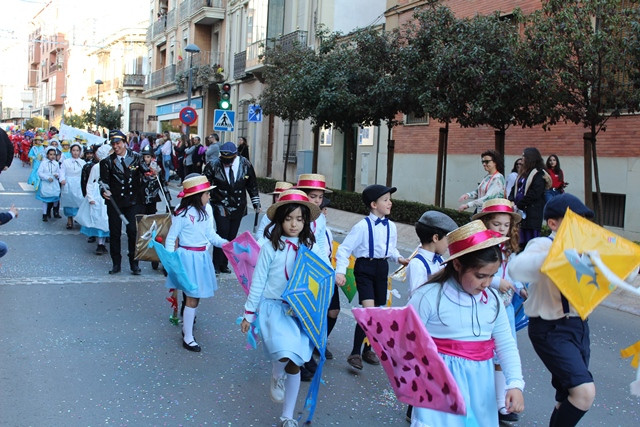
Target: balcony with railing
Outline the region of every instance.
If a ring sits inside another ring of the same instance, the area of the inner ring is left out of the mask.
[[[166,23],[165,28],[171,28],[176,26],[176,9],[174,8],[167,13],[166,18]]]
[[[297,30],[282,36],[277,40],[277,44],[285,51],[289,51],[297,44],[302,46],[306,46],[307,42],[308,32],[304,31]]]
[[[154,72],[150,74],[148,80],[144,86],[144,90],[147,91],[155,90],[167,85],[171,84],[175,85],[176,65],[170,65]]]
[[[248,72],[255,71],[262,68],[263,66],[262,60],[260,58],[264,51],[264,47],[266,43],[266,40],[261,40],[251,44],[247,47],[246,54],[246,71]]]
[[[193,23],[204,25],[210,25],[220,20],[224,20],[225,14],[226,0],[189,0],[189,19],[192,19]]]
[[[124,74],[123,79],[123,88],[128,89],[126,88],[142,89],[144,85],[145,81],[145,74]]]
[[[199,53],[191,54],[187,53],[187,56],[177,63],[177,73],[181,72],[188,71],[190,61],[192,61],[192,66],[197,67],[206,65],[211,66],[217,69],[223,64],[224,58],[223,52],[215,51],[200,51]]]

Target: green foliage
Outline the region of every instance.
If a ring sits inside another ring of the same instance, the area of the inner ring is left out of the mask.
[[[36,116],[27,120],[25,124],[25,128],[28,129],[36,129],[40,128],[47,129],[49,128],[49,121],[40,116]]]
[[[202,65],[200,66],[196,66],[192,68],[192,88],[195,89],[201,88],[203,93],[208,91],[210,87],[214,86],[217,87],[217,83],[222,83],[224,80],[224,76],[221,72],[222,68],[210,65]],[[189,71],[187,70],[182,72],[176,73],[175,80],[178,92],[185,92],[188,87],[188,79]]]
[[[100,102],[99,107],[99,122],[97,126],[109,129],[120,129],[121,125],[121,121],[123,114],[119,109],[111,105]],[[96,98],[91,98],[91,106],[88,112],[84,114],[85,123],[90,124],[96,124],[96,113],[98,109],[98,104]]]
[[[87,124],[86,117],[83,115],[79,114],[71,113],[72,114],[64,115],[64,124],[79,129],[83,129]]]
[[[435,210],[449,215],[459,226],[470,222],[471,214],[467,212],[458,212],[457,210],[442,208],[417,202],[394,199],[392,211],[390,218],[394,221],[407,224],[414,224],[426,210]],[[369,210],[363,203],[361,193],[351,192],[332,189],[333,193],[330,195],[331,203],[331,208],[365,215],[369,215]],[[276,180],[268,178],[257,178],[259,191],[263,193],[267,193],[272,192],[275,187]]]

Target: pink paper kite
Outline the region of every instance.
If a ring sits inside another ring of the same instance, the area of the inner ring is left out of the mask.
[[[437,352],[437,348],[413,307],[409,305],[401,308],[382,307],[368,308],[356,308],[352,310],[355,318],[365,332],[373,348],[379,357],[396,395],[398,400],[411,405],[451,413],[465,415],[466,411],[464,400],[452,375]]]
[[[249,231],[246,231],[222,247],[223,251],[228,259],[246,295],[248,295],[252,279],[252,277],[258,258],[260,247]]]

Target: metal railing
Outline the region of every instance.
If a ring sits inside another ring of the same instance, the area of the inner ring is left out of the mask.
[[[166,19],[166,23],[165,28],[175,27],[176,23],[176,10],[175,8],[171,10],[167,13]]]
[[[151,73],[147,82],[145,85],[145,90],[150,90],[167,84],[174,83],[175,78],[176,74],[176,65],[171,65],[159,70]]]
[[[246,54],[246,68],[250,68],[255,67],[261,65],[262,61],[261,62],[260,56],[264,51],[264,46],[266,42],[265,40],[261,40],[251,44],[247,47]]]
[[[126,87],[140,87],[144,86],[145,80],[145,75],[141,74],[124,74],[123,79],[123,86]]]
[[[296,43],[305,47],[307,43],[308,31],[302,31],[298,30],[291,33],[284,35],[278,39],[278,43],[285,52],[291,50]]]
[[[199,53],[193,54],[192,61],[193,67],[205,65],[216,66],[216,68],[222,64],[224,59],[223,56],[223,52],[215,51],[200,51]],[[188,70],[190,60],[189,53],[186,53],[187,56],[177,63],[177,72],[183,72]]]

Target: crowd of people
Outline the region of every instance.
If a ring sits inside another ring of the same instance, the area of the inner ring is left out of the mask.
[[[593,217],[593,212],[573,195],[564,193],[564,177],[558,157],[551,154],[545,165],[537,148],[526,148],[505,181],[499,153],[489,150],[480,155],[487,175],[475,191],[462,195],[460,209],[476,208],[471,222],[460,226],[443,212],[427,211],[414,223],[420,246],[412,257],[404,258],[397,249],[397,226],[389,219],[395,187],[371,184],[362,191],[362,201],[370,213],[355,225],[334,254],[332,236],[326,220],[329,190],[322,174],[301,174],[295,184],[278,181],[272,194],[274,199],[255,237],[261,246],[240,328],[246,334],[257,322],[265,350],[272,363],[269,394],[273,402],[282,403],[281,427],[298,426],[294,416],[301,381],[310,380],[318,366],[314,359],[314,345],[282,296],[301,246],[305,246],[330,265],[335,256],[335,287],[326,314],[328,336],[333,332],[340,309],[338,288],[345,285],[350,255],[356,257],[354,271],[359,303],[366,308],[386,305],[389,259],[405,267],[410,297],[408,304],[414,307],[432,337],[466,404],[466,416],[419,407],[408,407],[407,416],[412,426],[453,425],[498,425],[499,421],[518,421],[517,414],[524,410],[524,381],[516,339],[514,299],[524,300],[524,311],[529,317],[529,336],[536,351],[551,374],[557,402],[551,414],[550,426],[575,426],[594,403],[595,388],[589,368],[588,322],[580,317],[552,282],[539,272],[567,208],[584,217]],[[166,185],[173,169],[183,184],[165,243],[166,250],[177,254],[195,288],[185,292],[182,313],[182,345],[187,351],[202,352],[193,331],[199,299],[213,297],[218,275],[232,272],[220,247],[236,237],[242,217],[248,214],[247,194],[256,213],[262,211],[254,169],[249,160],[246,140],[221,144],[214,133],[203,144],[199,137],[173,139],[168,132],[155,136],[110,131],[108,144],[84,148],[80,141],[58,141],[50,135],[46,147],[44,134],[35,134],[28,154],[33,170],[30,179],[42,204],[43,222],[60,216],[60,206],[70,228],[80,222],[82,232],[99,243],[95,253],[109,253],[112,261],[111,275],[121,272],[121,226],[125,222],[131,274],[142,273],[135,256],[136,214],[154,214],[161,193],[168,197]],[[347,364],[357,371],[381,363],[362,327],[356,324]],[[552,231],[551,237],[539,237],[543,219]],[[1,224],[18,215],[14,207],[6,214],[0,214]],[[171,277],[167,277],[166,287],[177,288]],[[333,354],[327,349],[324,356],[332,360]]]

